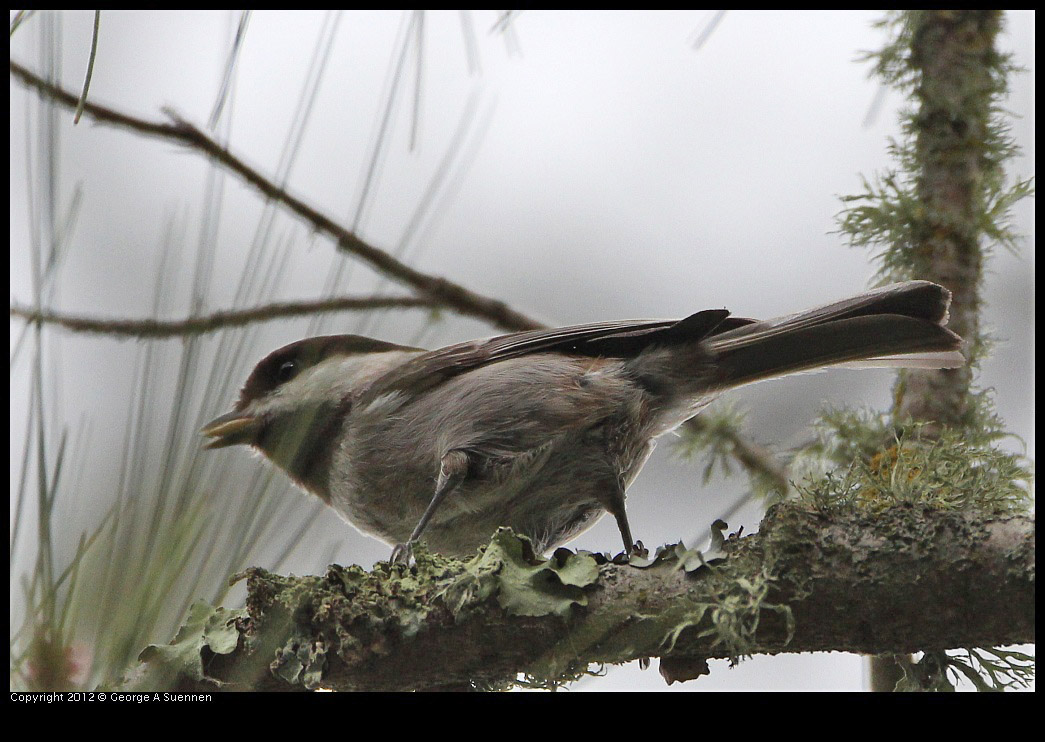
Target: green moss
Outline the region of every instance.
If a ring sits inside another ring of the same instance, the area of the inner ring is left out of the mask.
[[[935,438],[923,435],[923,426],[909,421],[895,428],[888,425],[885,416],[878,413],[832,410],[825,413],[817,423],[818,442],[807,451],[804,463],[807,477],[797,488],[800,502],[813,509],[827,511],[843,508],[859,508],[874,511],[899,505],[924,505],[941,510],[972,509],[989,514],[1023,513],[1028,510],[1031,500],[1029,489],[1032,476],[1029,464],[1023,456],[1000,450],[991,444],[998,437],[990,430],[944,430]],[[841,467],[819,476],[825,462]]]

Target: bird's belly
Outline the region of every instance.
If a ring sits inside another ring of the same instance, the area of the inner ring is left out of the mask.
[[[448,507],[442,518],[434,518],[421,538],[436,552],[463,557],[473,556],[478,548],[488,543],[494,532],[501,527],[508,527],[518,534],[528,536],[538,554],[566,542],[595,523],[604,511],[594,492],[579,486],[571,492],[565,492],[556,484],[534,483],[525,488],[483,487],[480,483],[460,491],[461,500],[470,500],[472,507],[452,510]]]
[[[442,501],[420,538],[435,552],[469,559],[502,525],[530,538],[538,554],[563,544],[593,525],[605,511],[602,504],[614,487],[632,480],[653,446],[647,437],[616,436],[608,447],[606,435],[593,433],[562,437],[520,454],[478,457],[466,480]],[[432,454],[398,458],[394,468],[378,455],[353,462],[341,459],[334,468],[342,477],[330,483],[331,506],[357,529],[391,544],[407,542],[436,490],[439,465]]]
[[[408,467],[400,467],[394,470],[372,466],[361,469],[343,463],[334,469],[341,474],[330,482],[330,504],[341,517],[360,531],[390,544],[406,543],[435,490],[435,476],[430,472]]]

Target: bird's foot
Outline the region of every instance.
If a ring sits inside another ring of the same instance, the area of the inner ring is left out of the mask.
[[[615,564],[627,564],[633,559],[639,559],[643,560],[648,559],[649,551],[643,545],[641,540],[632,544],[628,549],[613,557],[610,561]]]
[[[399,543],[395,545],[389,560],[391,564],[401,564],[408,567],[413,558],[412,551],[412,542],[405,543]]]

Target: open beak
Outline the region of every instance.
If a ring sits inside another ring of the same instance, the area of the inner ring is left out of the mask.
[[[241,412],[231,412],[214,419],[201,428],[201,434],[212,439],[202,446],[207,449],[221,448],[239,444],[249,444],[253,442],[261,426],[259,419],[251,415]]]

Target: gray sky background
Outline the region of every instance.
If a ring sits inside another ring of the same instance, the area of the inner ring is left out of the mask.
[[[360,186],[406,16],[391,12],[256,12],[251,16],[221,130],[233,151],[266,174],[276,175],[315,51],[330,40],[329,55],[287,182],[290,191],[412,263],[556,325],[622,318],[677,317],[714,306],[752,317],[784,314],[862,291],[874,272],[868,256],[833,233],[840,195],[858,192],[861,178],[888,168],[887,139],[897,134],[898,94],[887,91],[875,116],[864,124],[879,89],[857,54],[883,45],[873,12],[728,12],[699,50],[693,44],[715,12],[524,12],[513,20],[507,33],[493,31],[495,13],[471,14],[478,71],[470,68],[461,14],[436,11],[425,15],[416,147],[410,150],[417,49],[411,45],[377,184],[360,215]],[[135,318],[151,314],[163,241],[175,245],[162,279],[170,294],[162,316],[186,316],[200,237],[215,266],[206,291],[210,308],[229,308],[244,268],[265,204],[236,177],[224,177],[221,219],[212,237],[201,231],[210,167],[198,154],[84,120],[76,127],[61,113],[58,202],[68,208],[74,188],[82,188],[82,207],[54,295],[54,307],[70,313]],[[215,105],[237,16],[222,12],[104,12],[90,98],[129,113],[159,120],[163,106],[204,128]],[[137,350],[135,343],[51,333],[55,415],[73,431],[86,424],[78,449],[80,497],[67,516],[92,526],[92,500],[113,489]],[[1000,250],[989,262],[986,321],[1001,341],[980,382],[995,389],[998,409],[1034,455],[1034,210],[1027,200],[1016,208],[1015,229],[1028,237],[1019,258]],[[666,439],[628,494],[633,531],[648,545],[694,539],[743,492],[743,480],[700,482],[701,466],[678,460]],[[808,422],[824,403],[888,406],[891,372],[838,370],[756,385],[732,395],[749,413],[750,431],[761,442],[784,448],[804,440]],[[861,689],[864,660],[849,654],[755,658],[732,670],[713,662],[711,676],[680,689],[788,688]],[[29,181],[40,167],[35,106],[23,86],[11,83],[11,297],[30,302]],[[280,211],[271,225],[271,240],[290,249],[274,298],[285,300],[319,297],[330,268],[343,262],[299,221]],[[1028,71],[1012,80],[1013,131],[1024,152],[1011,171],[1022,178],[1034,173],[1034,14],[1010,12],[1001,45]],[[453,317],[428,327],[420,312],[386,314],[366,323],[349,313],[324,322],[323,331],[357,332],[433,347],[497,332],[480,322]],[[328,560],[369,565],[389,552],[324,511],[284,569],[296,573],[319,572]],[[79,91],[90,46],[91,12],[61,13],[61,84]],[[449,177],[404,244],[404,237],[469,105],[477,111]],[[28,368],[24,362],[11,370],[12,496],[16,489],[28,396]],[[243,376],[258,357],[309,332],[306,319],[266,324],[251,345]],[[41,70],[40,18],[34,18],[11,38],[11,59]],[[579,688],[665,688],[657,673],[630,666]],[[342,280],[343,293],[405,292],[358,265]],[[618,548],[613,519],[605,519],[571,545],[600,551]],[[259,465],[243,451],[222,451],[244,473]],[[759,511],[750,506],[729,523],[755,530]],[[232,390],[218,408],[191,413],[216,416],[233,401]],[[304,513],[317,506],[288,487]],[[22,325],[12,320],[12,348]]]

